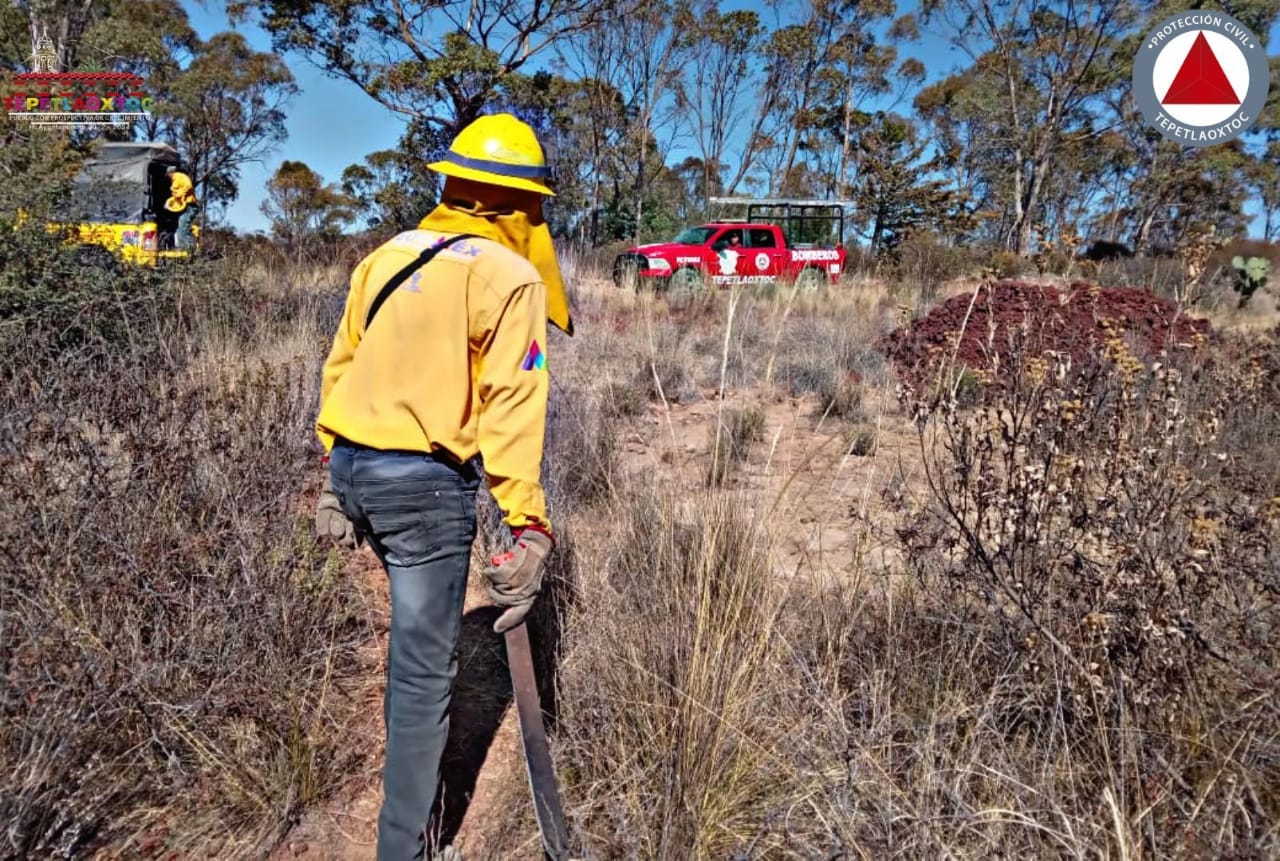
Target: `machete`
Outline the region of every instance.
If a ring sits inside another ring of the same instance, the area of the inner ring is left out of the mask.
[[[535,813],[546,857],[555,861],[568,861],[569,841],[554,768],[545,731],[526,624],[522,622],[504,633],[507,655],[530,788],[533,796]]]

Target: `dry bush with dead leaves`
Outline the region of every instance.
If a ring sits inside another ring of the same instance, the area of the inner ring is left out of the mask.
[[[298,335],[330,328],[332,311],[301,299],[255,295],[235,280],[233,268],[204,263],[189,270],[150,275],[128,302],[106,303],[72,343],[46,309],[29,305],[24,350],[8,353],[0,402],[0,559],[0,652],[5,680],[0,705],[0,817],[6,822],[3,857],[79,857],[105,848],[127,857],[153,857],[173,852],[232,858],[266,850],[303,809],[324,797],[358,754],[339,733],[354,703],[346,684],[359,670],[356,648],[366,634],[357,590],[341,573],[341,556],[316,544],[303,494],[320,483],[312,435],[322,341]],[[280,344],[294,344],[298,355],[282,355]]]
[[[988,729],[1056,768],[1071,762],[1070,770],[1032,784],[1036,795],[1078,816],[1104,798],[1115,819],[1110,837],[1124,854],[1204,857],[1276,846],[1280,769],[1272,734],[1280,722],[1275,643],[1280,639],[1280,513],[1273,453],[1280,444],[1279,366],[1273,344],[1265,360],[1240,361],[1239,349],[1144,366],[1117,336],[1105,345],[1100,365],[1082,377],[1037,357],[1016,361],[988,377],[977,408],[964,411],[946,397],[926,402],[904,398],[917,423],[932,504],[904,514],[899,533],[923,599],[970,636],[975,655],[990,671],[984,711]],[[1262,482],[1240,475],[1255,470],[1270,474]]]

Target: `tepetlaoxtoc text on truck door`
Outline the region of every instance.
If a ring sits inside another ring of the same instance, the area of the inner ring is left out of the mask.
[[[726,287],[777,282],[795,283],[811,290],[835,282],[844,270],[846,255],[842,241],[838,240],[833,247],[824,247],[818,243],[800,244],[791,241],[789,233],[774,221],[749,219],[745,221],[718,221],[687,228],[670,241],[634,246],[615,258],[613,280],[620,286],[634,282],[637,289],[700,286]],[[803,214],[786,219],[810,235],[826,233],[838,222],[842,239],[843,216]],[[805,201],[800,205],[828,207],[840,205]],[[770,205],[770,201],[752,202],[752,207]]]

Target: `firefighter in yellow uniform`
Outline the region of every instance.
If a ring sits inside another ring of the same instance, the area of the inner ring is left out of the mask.
[[[192,226],[198,208],[191,177],[174,167],[169,167],[166,172],[170,182],[170,195],[164,205],[168,211],[178,216],[175,234],[175,246],[181,250],[190,249],[193,243]]]
[[[514,538],[514,550],[492,560],[487,570],[491,597],[504,611],[494,626],[499,633],[521,623],[541,588],[544,558],[555,547],[540,479],[549,386],[546,357],[548,321],[572,336],[569,307],[541,202],[552,193],[543,150],[531,128],[507,113],[481,117],[461,131],[442,160],[429,166],[446,177],[440,204],[413,229],[388,240],[356,266],[338,330],[323,369],[317,433],[328,454],[329,470],[316,515],[317,531],[352,548],[367,539],[390,576],[391,626],[384,707],[387,738],[377,856],[381,861],[405,861],[424,857],[424,829],[437,790],[471,549],[476,533],[475,494],[484,476]]]

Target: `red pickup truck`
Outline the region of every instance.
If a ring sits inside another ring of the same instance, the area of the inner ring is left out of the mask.
[[[618,287],[633,283],[639,288],[649,285],[659,288],[698,289],[710,284],[721,288],[736,285],[793,281],[802,289],[815,289],[836,281],[844,268],[846,253],[842,245],[832,248],[796,246],[788,242],[783,230],[775,224],[746,222],[716,222],[688,228],[669,242],[636,246],[617,256],[613,269],[613,280]]]

